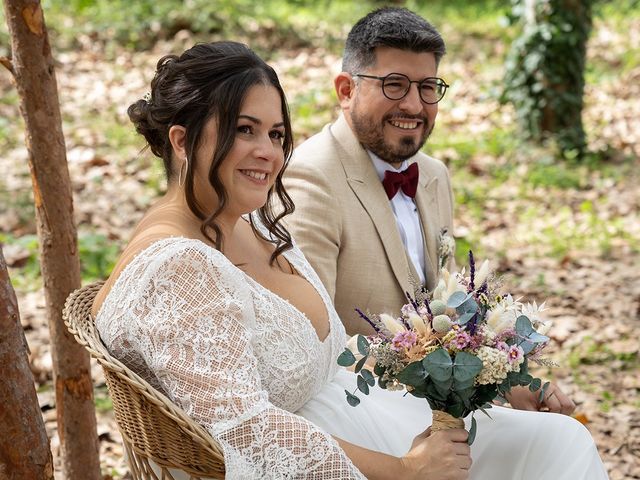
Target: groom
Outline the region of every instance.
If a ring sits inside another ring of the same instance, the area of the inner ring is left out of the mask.
[[[328,290],[349,334],[370,333],[374,330],[355,313],[354,307],[374,313],[397,312],[407,301],[405,291],[413,294],[417,286],[424,285],[433,290],[437,277],[437,238],[443,227],[452,232],[453,201],[449,175],[444,164],[420,151],[435,124],[439,103],[448,87],[437,75],[438,64],[445,51],[444,41],[436,29],[422,18],[405,9],[384,8],[368,14],[354,26],[347,38],[342,67],[334,82],[342,113],[336,121],[298,147],[285,175],[285,185],[296,206],[296,211],[288,221],[294,237]]]
[[[443,228],[452,233],[453,197],[447,168],[440,162],[420,151],[434,127],[440,101],[449,86],[438,75],[438,64],[445,52],[445,44],[440,34],[431,24],[411,11],[401,8],[383,8],[372,12],[357,22],[347,37],[341,73],[336,76],[334,84],[342,112],[336,121],[298,147],[285,175],[285,185],[297,208],[289,218],[288,225],[298,244],[326,287],[349,334],[370,334],[374,330],[357,315],[355,308],[373,313],[398,313],[406,300],[406,292],[412,294],[421,284],[432,290],[436,283],[438,238]],[[531,410],[543,408],[569,414],[575,406],[557,387],[551,386],[545,404],[539,404],[535,395],[525,392],[510,399],[514,407]]]

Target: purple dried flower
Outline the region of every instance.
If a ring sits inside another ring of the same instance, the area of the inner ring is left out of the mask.
[[[380,333],[381,329],[379,328],[375,322],[374,322],[365,314],[358,308],[355,308],[355,310],[361,318],[368,322],[375,330],[376,332]]]
[[[471,250],[469,250],[469,257],[470,275],[469,279],[470,279],[468,288],[468,292],[472,292],[474,289],[475,266],[475,262],[473,254]]]

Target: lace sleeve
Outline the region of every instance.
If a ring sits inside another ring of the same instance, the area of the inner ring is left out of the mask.
[[[146,278],[147,285],[134,312],[138,341],[131,339],[142,346],[140,354],[169,397],[214,436],[223,448],[228,479],[304,479],[359,479],[364,478],[332,437],[301,417],[276,407],[269,402],[268,395],[262,386],[252,345],[252,328],[255,322],[251,293],[241,274],[220,254],[191,246],[158,262]]]

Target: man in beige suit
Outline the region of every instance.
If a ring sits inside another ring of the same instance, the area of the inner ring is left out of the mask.
[[[335,86],[342,110],[339,119],[299,146],[287,171],[285,185],[297,208],[288,222],[292,234],[328,290],[349,334],[372,332],[366,322],[358,317],[355,308],[374,313],[397,313],[407,301],[406,293],[412,295],[423,284],[432,289],[436,280],[438,237],[443,228],[452,231],[453,198],[447,169],[441,162],[419,151],[434,127],[439,102],[446,90],[447,84],[436,76],[438,63],[445,51],[444,42],[436,30],[423,19],[405,9],[382,9],[369,15],[355,25],[347,40],[342,72],[335,78]],[[400,188],[390,199],[382,183],[386,173],[404,170],[411,164],[417,164],[418,178],[414,199]],[[388,26],[403,24],[407,30],[398,34],[399,48],[386,45],[384,39],[390,37],[380,19]]]
[[[326,287],[349,334],[373,333],[373,329],[355,313],[357,308],[364,312],[399,314],[408,292],[411,296],[422,284],[431,290],[436,282],[438,238],[444,228],[452,232],[453,198],[447,169],[443,164],[420,151],[434,127],[439,104],[448,86],[438,75],[438,64],[445,51],[444,41],[435,28],[421,17],[403,8],[382,8],[371,13],[356,23],[347,38],[342,67],[334,82],[342,113],[336,121],[298,147],[285,175],[285,186],[297,208],[287,221],[291,233]],[[508,399],[515,408],[527,410],[545,409],[568,415],[576,405],[552,383],[542,403],[529,389],[514,389]]]

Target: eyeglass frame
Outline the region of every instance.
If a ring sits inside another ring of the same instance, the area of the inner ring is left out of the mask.
[[[411,84],[416,83],[418,86],[419,97],[423,103],[430,105],[436,104],[444,98],[447,90],[450,86],[445,80],[439,77],[426,77],[421,80],[412,80],[406,75],[401,73],[393,72],[383,76],[379,76],[357,73],[351,75],[354,77],[368,78],[380,80],[381,82],[381,89],[384,96],[390,100],[400,100],[406,97],[411,89]],[[391,76],[398,76],[406,78],[409,83],[409,85],[404,94],[398,98],[391,98],[386,92],[384,86],[386,80]],[[442,88],[443,90],[442,94],[438,100],[434,102],[425,101],[422,95],[421,88],[420,88],[423,83],[430,80],[437,80],[436,84]]]

